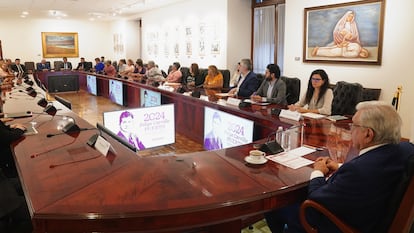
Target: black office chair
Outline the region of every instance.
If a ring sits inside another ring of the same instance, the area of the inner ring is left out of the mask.
[[[230,71],[226,69],[224,70],[218,70],[222,73],[223,77],[223,88],[225,89],[229,89],[230,85]]]
[[[60,71],[61,67],[62,67],[63,63],[62,61],[54,61],[54,65],[53,69],[57,71]]]
[[[280,79],[284,81],[286,85],[286,96],[287,104],[294,104],[299,101],[300,90],[301,86],[301,82],[299,78],[293,77],[295,78],[290,78],[285,76],[281,76]]]
[[[33,62],[25,62],[24,65],[26,69],[26,71],[30,73],[31,72],[37,71],[36,70],[35,63]]]
[[[54,98],[57,99],[55,100],[62,104],[66,107],[71,110],[72,108],[71,102],[68,100],[61,97],[57,95],[56,94]]]
[[[350,83],[341,81],[337,83],[333,92],[334,98],[333,96],[331,115],[353,115],[356,111],[355,107],[362,99],[362,92],[363,88],[361,84],[357,83]]]
[[[381,89],[371,88],[363,88],[362,95],[362,101],[365,101],[378,100],[381,92]]]
[[[182,76],[181,83],[185,85],[187,84],[187,80],[186,80],[189,75],[190,75],[190,71],[188,67],[181,67],[180,70],[182,74]]]

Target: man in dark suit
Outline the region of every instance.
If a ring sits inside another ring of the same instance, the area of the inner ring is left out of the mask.
[[[91,63],[87,62],[86,62],[84,57],[81,57],[77,67],[76,70],[78,70],[89,71],[92,67],[91,68]]]
[[[250,59],[242,59],[240,63],[240,76],[238,80],[237,86],[233,88],[229,91],[229,94],[232,94],[239,97],[246,98],[250,98],[250,97],[258,88],[260,84],[260,81],[252,70],[252,63]]]
[[[375,232],[375,226],[381,223],[386,213],[387,204],[401,177],[409,158],[414,155],[414,145],[410,143],[400,143],[401,136],[400,132],[402,121],[398,114],[392,106],[377,101],[361,102],[357,107],[357,111],[352,120],[351,128],[353,147],[359,150],[359,156],[345,163],[341,166],[327,157],[319,158],[315,161],[308,192],[308,199],[314,200],[327,208],[346,223],[360,232]],[[298,212],[300,203],[264,214],[272,232],[283,232],[284,225],[287,224],[288,232],[304,232],[299,222]],[[310,223],[318,228],[318,232],[322,233],[326,232],[331,233],[340,232],[333,224],[320,214],[310,211],[306,217]]]
[[[50,68],[50,63],[47,63],[45,59],[42,59],[40,63],[37,63],[37,71],[48,71],[52,68]]]
[[[6,176],[10,178],[17,177],[17,173],[12,153],[10,148],[10,144],[14,141],[22,137],[26,129],[22,124],[13,124],[7,125],[0,119],[0,168]]]
[[[20,64],[20,60],[21,59],[17,58],[15,59],[15,63],[11,65],[11,69],[15,72],[20,73],[25,73],[27,72],[25,66],[22,64]]]
[[[72,70],[72,66],[71,62],[68,62],[67,57],[63,57],[63,63],[61,63],[61,65],[59,69],[60,70]]]
[[[273,64],[269,64],[266,69],[265,78],[260,86],[256,92],[251,97],[252,100],[256,102],[266,102],[285,105],[287,104],[286,97],[286,85],[284,81],[280,79],[280,70],[278,65]]]

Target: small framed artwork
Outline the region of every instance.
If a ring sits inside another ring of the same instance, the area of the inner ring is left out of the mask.
[[[78,44],[78,33],[62,32],[42,32],[42,43],[43,57],[47,58],[68,57],[79,57]]]
[[[304,9],[304,37],[303,60],[305,62],[346,63],[372,65],[381,65],[382,48],[384,13],[384,5],[383,0],[366,0],[362,1],[339,4],[308,8]]]

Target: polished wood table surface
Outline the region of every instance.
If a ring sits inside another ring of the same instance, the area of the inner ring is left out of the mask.
[[[18,119],[22,122],[35,121],[39,134],[30,136],[26,136],[12,145],[19,174],[36,232],[241,232],[243,219],[302,200],[306,196],[308,179],[312,170],[311,165],[294,170],[270,161],[263,165],[255,165],[247,164],[244,159],[255,144],[264,142],[263,136],[275,129],[280,125],[289,126],[300,123],[281,119],[270,115],[270,106],[265,108],[254,106],[245,109],[223,106],[174,93],[167,92],[165,100],[183,105],[191,105],[196,112],[176,110],[177,121],[184,118],[183,114],[196,119],[203,106],[210,106],[237,115],[255,120],[255,127],[260,129],[256,136],[258,140],[250,144],[221,150],[190,153],[171,156],[141,157],[105,135],[115,149],[106,156],[100,155],[98,151],[86,144],[89,138],[99,132],[94,127],[58,103],[53,103],[60,110],[57,116],[48,116],[40,111],[31,118]],[[336,125],[327,120],[306,120],[301,123],[305,123],[305,143],[323,148],[329,147],[332,129],[346,133],[346,126]],[[5,111],[21,107],[37,112],[39,107],[33,107],[38,99],[12,95],[5,98]],[[85,130],[68,134],[61,134],[61,127],[72,118],[80,128]],[[312,159],[329,154],[327,149],[306,156]],[[201,133],[198,131],[187,131],[192,135]],[[132,88],[139,84],[132,83]]]

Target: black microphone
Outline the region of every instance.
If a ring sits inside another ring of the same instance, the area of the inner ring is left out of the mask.
[[[67,134],[72,137],[73,137],[73,140],[72,140],[68,143],[61,145],[58,146],[47,150],[42,152],[32,154],[31,157],[31,158],[35,158],[43,154],[45,154],[50,152],[64,147],[72,144],[76,141],[78,134],[79,136],[79,132],[78,130],[77,134]]]

